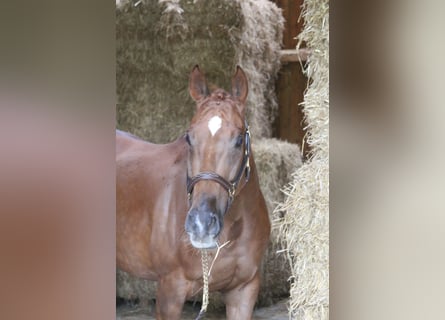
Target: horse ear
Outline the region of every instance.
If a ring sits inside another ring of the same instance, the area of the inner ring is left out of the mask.
[[[237,66],[237,69],[235,74],[232,79],[232,94],[233,96],[244,104],[248,94],[248,85],[247,78],[244,72],[240,66]]]
[[[193,100],[197,101],[209,95],[209,91],[207,87],[206,81],[204,75],[200,70],[198,65],[195,65],[190,75],[189,86],[189,92]]]

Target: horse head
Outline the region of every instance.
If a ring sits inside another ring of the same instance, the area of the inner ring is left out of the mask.
[[[204,75],[196,65],[190,75],[189,88],[190,95],[197,102],[197,109],[190,126],[184,138],[189,146],[187,169],[187,186],[190,204],[185,223],[185,229],[193,246],[197,248],[213,248],[217,246],[217,239],[223,228],[224,217],[241,186],[240,182],[247,182],[249,175],[250,136],[247,123],[245,119],[245,103],[248,92],[247,79],[242,69],[238,66],[232,81],[232,89],[231,94],[219,88],[210,93]]]

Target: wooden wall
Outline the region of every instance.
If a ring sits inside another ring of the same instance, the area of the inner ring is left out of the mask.
[[[303,101],[304,91],[307,85],[307,77],[303,74],[300,62],[293,59],[282,59],[282,66],[276,84],[276,89],[279,107],[278,116],[274,124],[274,137],[294,143],[297,143],[301,148],[305,133],[304,128],[302,108],[299,104]],[[273,0],[283,11],[283,15],[285,19],[285,27],[283,35],[283,49],[296,49],[297,40],[295,39],[303,27],[303,20],[299,19],[303,0]],[[307,153],[307,146],[305,146],[303,152]]]

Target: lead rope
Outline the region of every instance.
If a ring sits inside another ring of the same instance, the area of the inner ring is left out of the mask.
[[[207,310],[208,305],[209,301],[209,293],[208,280],[212,269],[221,249],[230,243],[230,240],[229,240],[222,245],[220,247],[218,243],[217,244],[217,251],[210,267],[209,269],[208,264],[208,254],[207,250],[201,250],[201,257],[203,273],[203,291],[202,306],[200,311],[196,319],[194,320],[198,320],[202,319]]]
[[[209,278],[208,258],[208,254],[207,250],[201,250],[201,256],[203,275],[203,291],[202,306],[200,311],[196,319],[197,320],[198,320],[202,319],[204,315],[207,310],[209,299],[208,276]]]

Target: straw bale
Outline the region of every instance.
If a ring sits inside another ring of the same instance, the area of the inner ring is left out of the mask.
[[[329,143],[329,12],[329,5],[327,0],[305,0],[302,14],[305,22],[304,29],[299,38],[300,45],[304,40],[311,51],[305,71],[311,81],[304,97],[303,109],[307,125],[308,142],[312,150],[309,160],[294,172],[292,182],[283,189],[287,199],[277,207],[277,211],[285,211],[284,217],[274,225],[279,229],[279,234],[287,251],[292,270],[292,275],[289,310],[291,319],[328,319],[329,295]]]
[[[291,173],[302,165],[302,160],[300,150],[297,145],[270,138],[271,139],[261,139],[253,141],[253,151],[259,176],[260,186],[268,207],[270,220],[274,221],[282,217],[282,213],[274,210],[278,204],[284,201],[284,194],[279,190],[291,181]],[[258,300],[258,304],[262,306],[267,306],[289,296],[289,279],[291,275],[290,268],[286,254],[282,252],[284,247],[279,239],[277,230],[273,229],[271,235],[271,240],[263,260],[262,269],[262,282]]]
[[[300,150],[298,145],[272,138],[266,138],[262,139],[253,139],[253,153],[259,176],[260,186],[267,204],[270,215],[274,210],[276,205],[284,200],[284,195],[280,189],[289,182],[291,174],[294,170],[302,165],[302,160]]]
[[[116,278],[116,296],[128,300],[138,300],[140,304],[144,305],[148,305],[151,300],[155,299],[156,295],[157,286],[157,282],[151,281],[144,279],[136,277],[130,274],[119,269],[117,269]]]
[[[118,2],[116,13],[117,97],[117,127],[135,134],[152,142],[163,143],[174,140],[181,132],[185,131],[196,106],[188,94],[188,76],[193,66],[198,63],[206,74],[209,83],[230,89],[230,79],[237,64],[241,65],[249,78],[248,115],[254,137],[269,137],[271,133],[271,122],[277,108],[276,97],[274,93],[274,83],[279,67],[279,49],[282,38],[283,20],[280,9],[269,0],[255,0],[159,1],[123,1]]]

